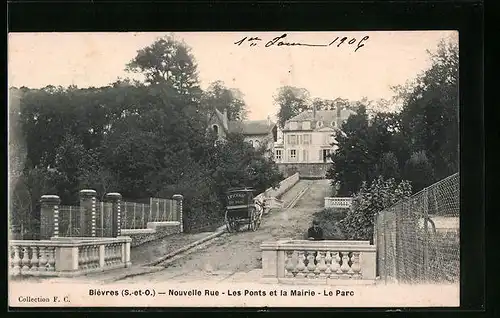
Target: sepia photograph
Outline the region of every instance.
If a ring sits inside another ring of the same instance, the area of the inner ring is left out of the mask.
[[[8,271],[9,305],[19,307],[458,307],[460,303],[459,42],[458,31],[439,31],[217,32],[126,32],[8,33]]]

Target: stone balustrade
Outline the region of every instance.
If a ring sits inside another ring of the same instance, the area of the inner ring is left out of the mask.
[[[261,245],[262,259],[263,280],[272,283],[308,284],[370,284],[375,282],[376,274],[376,246],[370,245],[370,241],[325,241],[289,240],[282,240],[273,242],[265,242]]]
[[[345,208],[347,209],[351,207],[353,198],[349,197],[325,197],[324,200],[324,207],[327,208]]]
[[[131,238],[127,237],[109,238],[71,237],[54,237],[49,240],[13,240],[9,241],[9,275],[16,276],[76,276],[96,272],[131,266],[130,257],[130,246]]]
[[[269,188],[265,191],[255,196],[254,200],[265,204],[266,206],[265,214],[269,213],[269,210],[275,208],[283,208],[283,201],[277,199],[280,197],[296,184],[300,180],[299,173],[296,173],[291,176],[281,181],[277,188]]]

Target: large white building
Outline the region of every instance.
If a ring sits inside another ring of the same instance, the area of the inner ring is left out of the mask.
[[[332,144],[334,141],[334,133],[349,116],[354,113],[353,111],[339,108],[336,110],[325,110],[317,111],[314,109],[311,111],[306,111],[286,121],[278,140],[275,144],[275,161],[278,163],[324,163],[328,162],[328,155],[335,150]]]

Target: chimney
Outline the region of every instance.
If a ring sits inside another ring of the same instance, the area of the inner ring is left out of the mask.
[[[223,123],[226,129],[228,128],[228,121],[227,108],[224,108],[223,117],[223,119],[224,123]]]
[[[336,127],[339,128],[340,128],[341,122],[342,124],[341,111],[341,105],[337,105],[336,110]]]

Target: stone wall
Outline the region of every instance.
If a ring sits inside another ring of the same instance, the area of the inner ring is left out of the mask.
[[[326,174],[331,165],[330,163],[277,163],[278,167],[281,172],[284,173],[285,177],[288,177],[298,172],[301,179],[314,178],[322,178],[320,179],[326,178]]]
[[[151,241],[158,240],[170,235],[182,233],[181,227],[179,222],[161,222],[157,222],[154,227],[148,225],[148,229],[139,230],[134,232],[135,231],[122,231],[122,235],[132,237],[131,247],[136,247]],[[171,223],[163,225],[158,223]],[[173,225],[172,223],[177,223]]]

